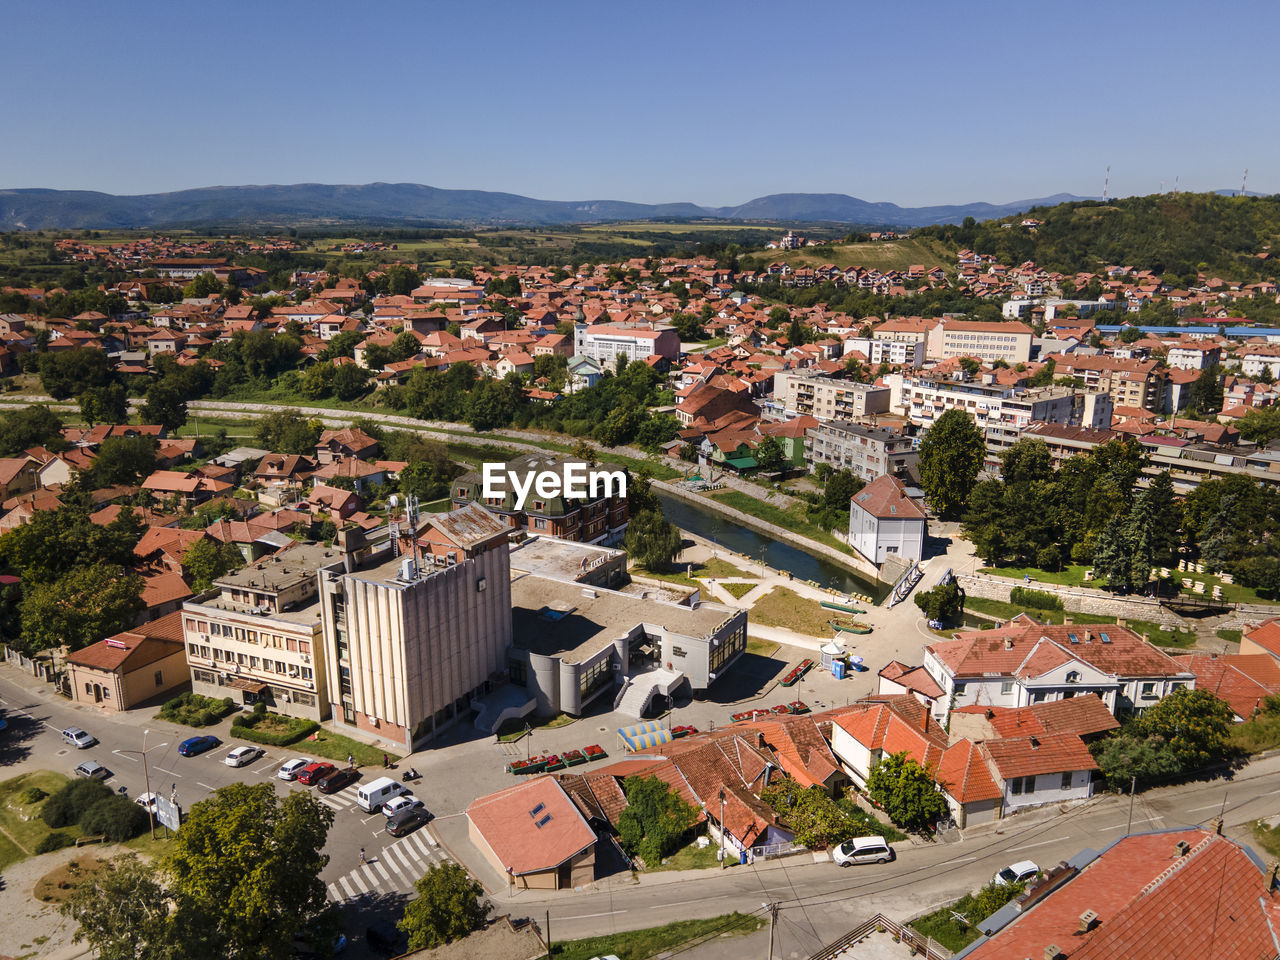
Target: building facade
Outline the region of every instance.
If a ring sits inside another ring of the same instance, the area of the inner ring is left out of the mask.
[[[942,320],[930,330],[927,340],[927,354],[930,359],[941,360],[953,357],[968,357],[990,361],[1003,360],[1011,364],[1029,362],[1034,333],[1030,327],[1018,321],[992,322],[949,320]]]
[[[826,463],[836,470],[848,469],[868,483],[886,474],[901,478],[915,471],[918,458],[913,439],[891,430],[845,421],[830,421],[820,424],[809,431],[804,440],[810,469],[820,463]]]
[[[883,563],[892,555],[914,562],[922,559],[926,534],[927,520],[925,512],[906,493],[904,485],[896,477],[884,475],[868,484],[852,498],[850,510],[849,544],[874,563]]]
[[[888,412],[890,408],[890,390],[885,387],[827,378],[811,371],[781,371],[774,375],[774,404],[780,407],[785,416],[809,415],[821,420],[850,420]]]
[[[678,359],[680,350],[680,338],[673,327],[621,327],[602,325],[590,326],[580,323],[574,326],[574,356],[583,356],[612,367],[618,356],[623,356],[629,361],[644,361],[647,357],[656,355],[671,361]]]

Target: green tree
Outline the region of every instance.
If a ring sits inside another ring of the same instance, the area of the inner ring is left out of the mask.
[[[105,386],[88,388],[78,396],[78,402],[83,419],[91,426],[98,423],[119,424],[126,423],[128,416],[128,394],[123,384],[114,383]]]
[[[212,272],[206,272],[197,276],[184,287],[183,292],[184,298],[200,299],[209,297],[222,292],[222,284]]]
[[[413,951],[429,949],[463,938],[485,925],[492,908],[483,898],[485,890],[460,865],[448,861],[442,864],[433,864],[424,875],[415,882],[417,898],[408,903],[398,925],[400,930],[408,935],[408,950]]]
[[[270,783],[239,783],[218,789],[212,796],[193,805],[164,862],[175,906],[171,920],[189,943],[199,945],[196,956],[234,958],[238,960],[273,960],[290,954],[292,941],[326,911],[326,888],[318,876],[330,859],[322,851],[335,814],[308,793],[294,791],[281,799]]]
[[[940,415],[921,441],[919,456],[919,467],[922,487],[934,512],[943,516],[953,516],[963,509],[980,472],[985,456],[985,446],[981,432],[966,412],[952,408]]]
[[[61,436],[63,420],[45,405],[38,404],[0,414],[0,457],[15,457],[27,449],[38,446],[45,446],[55,450],[65,449],[66,445]]]
[[[40,378],[44,390],[57,401],[77,395],[86,389],[105,386],[115,381],[116,377],[105,352],[98,349],[76,347],[69,350],[56,351],[40,354],[38,364]]]
[[[124,509],[110,524],[98,525],[91,520],[87,498],[76,499],[68,495],[69,502],[59,510],[36,511],[29,521],[0,536],[0,559],[13,567],[26,584],[49,584],[80,565],[100,565],[131,566],[138,561],[133,551],[146,527],[132,509]]]
[[[684,843],[697,820],[698,810],[682,798],[668,783],[654,776],[629,776],[622,782],[627,804],[618,821],[619,840],[627,856],[638,857],[651,867],[658,865],[663,857],[670,855]]]
[[[356,399],[366,392],[371,375],[370,371],[353,363],[338,366],[334,371],[332,387],[334,394],[338,400],[348,402]]]
[[[1234,424],[1243,439],[1255,442],[1261,446],[1267,446],[1280,436],[1280,407],[1252,408]]]
[[[1117,513],[1105,526],[1095,542],[1092,561],[1097,578],[1104,581],[1113,589],[1127,590],[1133,585],[1133,551],[1130,539],[1130,527],[1126,517]]]
[[[1182,767],[1169,745],[1159,737],[1144,737],[1131,732],[1117,734],[1090,745],[1090,750],[1108,784],[1115,789],[1127,789],[1130,785],[1130,778],[1134,776],[1139,782],[1146,783],[1179,773]]]
[[[262,445],[273,452],[289,454],[312,454],[324,427],[319,419],[306,419],[296,410],[288,409],[270,413],[258,420],[255,430],[256,436]]]
[[[220,544],[210,539],[201,539],[191,546],[182,557],[182,566],[184,572],[190,580],[194,591],[198,593],[211,589],[214,580],[243,565],[245,561],[243,556],[234,544],[226,543]]]
[[[918,830],[944,817],[948,810],[945,799],[928,772],[903,751],[883,758],[873,765],[867,780],[868,793],[885,811],[896,824],[908,830]]]
[[[137,574],[127,573],[119,566],[95,565],[76,568],[54,581],[36,583],[29,588],[21,604],[24,647],[28,653],[55,648],[64,644],[74,651],[132,627],[144,606],[141,597],[143,582]]]
[[[953,620],[962,614],[965,597],[963,590],[954,579],[938,585],[927,591],[917,591],[913,600],[929,620],[945,621]]]
[[[660,510],[650,510],[631,517],[625,536],[625,547],[632,561],[649,570],[659,572],[667,570],[681,550],[682,539],[679,529],[667,521]]]
[[[75,940],[87,942],[101,960],[179,960],[183,955],[177,931],[171,922],[168,895],[161,876],[154,867],[139,860],[135,853],[109,859],[102,868],[87,876],[79,877],[61,908],[62,913],[78,923]]]
[[[1225,756],[1229,740],[1229,733],[1234,714],[1230,706],[1207,690],[1180,688],[1162,699],[1156,705],[1145,710],[1134,722],[1135,731],[1139,736],[1157,737],[1164,741],[1183,770],[1198,769]]]
[[[774,473],[781,469],[784,463],[784,454],[780,443],[774,436],[766,436],[756,445],[754,456],[758,469],[764,473]]]
[[[145,402],[140,411],[141,421],[148,424],[159,424],[172,434],[187,422],[187,404],[180,394],[167,379],[153,384],[147,392]]]
[[[812,849],[830,847],[843,842],[856,834],[859,828],[858,820],[817,786],[806,788],[790,777],[773,778],[761,793],[761,799],[772,808],[794,834],[796,842]]]
[[[87,480],[93,487],[98,488],[119,484],[133,485],[150,475],[156,468],[156,441],[152,436],[141,435],[133,437],[111,437],[103,442],[96,457],[87,472]]]

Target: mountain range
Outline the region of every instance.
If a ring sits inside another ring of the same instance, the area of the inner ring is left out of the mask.
[[[203,224],[288,225],[357,223],[368,224],[444,224],[541,226],[653,219],[765,220],[798,223],[830,222],[863,226],[901,228],[1008,216],[1039,206],[1086,199],[1067,194],[1002,204],[978,203],[911,208],[885,202],[870,202],[842,194],[774,194],[729,207],[708,207],[687,203],[642,204],[623,201],[547,201],[501,192],[441,189],[419,184],[328,185],[327,184],[218,186],[155,194],[123,196],[97,192],[44,189],[0,189],[0,230],[156,228]]]

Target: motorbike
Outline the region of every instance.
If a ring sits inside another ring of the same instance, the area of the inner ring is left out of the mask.
[[[405,771],[402,775],[402,782],[412,782],[421,778],[421,774],[414,769],[410,769]]]

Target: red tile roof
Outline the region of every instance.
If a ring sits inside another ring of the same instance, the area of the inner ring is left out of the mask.
[[[1070,733],[1008,738],[984,741],[980,747],[991,760],[998,774],[1005,780],[1021,777],[1081,770],[1097,770],[1097,765],[1087,747],[1078,735]]]
[[[853,503],[859,508],[880,519],[925,519],[925,513],[906,493],[906,488],[897,478],[890,475],[883,475],[866,486],[853,497]]]
[[[1002,793],[992,777],[984,755],[972,741],[964,739],[952,745],[946,750],[934,773],[935,779],[951,797],[962,804],[1001,798]]]
[[[1267,654],[1239,655],[1192,654],[1174,657],[1183,667],[1196,675],[1196,689],[1209,691],[1229,704],[1235,714],[1243,720],[1248,720],[1267,698],[1280,692],[1280,665]]]
[[[597,836],[554,776],[542,776],[479,799],[468,806],[465,812],[480,835],[499,861],[517,875],[553,869],[594,844]]]
[[[1264,649],[1274,656],[1280,657],[1280,618],[1271,618],[1252,630],[1248,631],[1244,634],[1246,638]]]
[[[957,633],[954,640],[935,642],[926,646],[955,677],[981,677],[993,674],[1007,676],[1032,676],[1072,658],[1117,677],[1178,676],[1187,673],[1175,660],[1124,627],[1109,625],[1102,629],[1087,625],[1010,624],[993,630]],[[1078,643],[1069,642],[1074,633]],[[1109,642],[1101,642],[1105,632]]]

